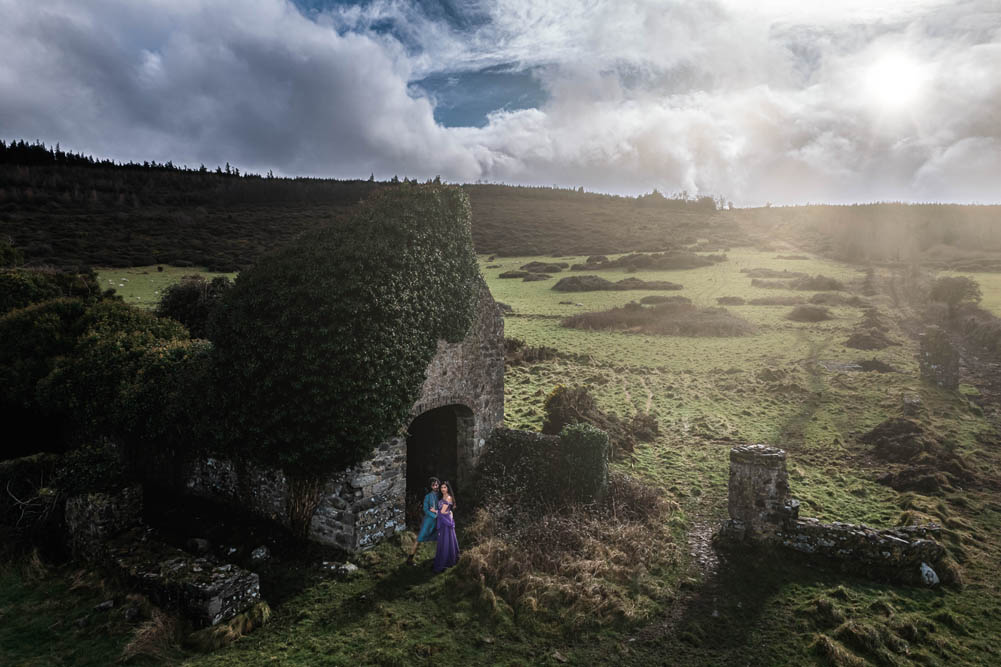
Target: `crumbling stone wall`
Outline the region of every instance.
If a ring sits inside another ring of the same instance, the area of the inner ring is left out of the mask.
[[[437,353],[429,365],[418,399],[412,408],[408,423],[427,411],[446,406],[459,406],[457,438],[458,487],[469,479],[487,439],[495,428],[502,424],[504,413],[504,339],[502,313],[483,283],[476,320],[464,340],[453,344],[438,340]],[[384,441],[367,461],[331,477],[326,484],[325,497],[313,518],[310,531],[311,539],[350,550],[371,548],[381,540],[405,529],[405,507],[407,447],[405,433]],[[283,472],[213,457],[190,461],[182,473],[184,492],[231,502],[264,517],[286,524],[287,481]]]
[[[232,618],[260,600],[259,575],[231,564],[221,563],[211,558],[197,557],[148,537],[143,529],[135,529],[106,544],[106,554],[101,562],[160,606],[179,612],[191,621],[196,628],[208,627]]]
[[[824,523],[815,518],[798,519],[799,502],[788,497],[788,488],[785,451],[761,445],[743,445],[732,449],[730,454],[729,521],[725,523],[719,536],[725,544],[752,542],[779,547],[841,565],[852,571],[913,583],[935,584],[939,582],[935,570],[945,558],[945,549],[930,537],[938,533],[938,525],[912,526],[883,530],[840,522]]]
[[[196,557],[158,541],[142,524],[143,493],[141,486],[134,485],[116,492],[83,494],[67,498],[65,510],[67,536],[74,556],[110,569],[160,605],[183,614],[197,627],[206,627],[230,619],[260,600],[259,579],[257,574],[213,559]]]
[[[107,541],[123,532],[140,525],[143,505],[143,491],[140,485],[127,486],[116,493],[91,493],[72,496],[65,501],[65,523],[70,550],[74,557],[90,560],[98,559],[103,555]]]
[[[948,390],[958,390],[960,356],[958,351],[948,338],[947,333],[937,326],[929,326],[920,336],[919,363],[921,379]]]

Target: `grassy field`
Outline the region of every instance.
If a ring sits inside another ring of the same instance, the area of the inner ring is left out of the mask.
[[[128,268],[97,268],[98,281],[103,289],[112,288],[127,303],[149,309],[155,308],[159,301],[161,293],[165,288],[180,281],[184,276],[199,275],[209,281],[218,276],[225,276],[234,279],[237,273],[227,273],[209,272],[203,268],[177,267],[166,265],[154,265]]]
[[[497,277],[537,257],[482,259],[480,266],[496,299],[514,308],[505,319],[505,335],[566,353],[558,359],[507,368],[505,425],[536,430],[542,423],[544,398],[558,384],[588,384],[602,409],[628,417],[641,410],[658,416],[662,436],[613,465],[653,484],[681,508],[670,521],[682,555],[681,570],[665,574],[664,586],[643,620],[581,630],[535,621],[530,613],[500,610],[468,594],[455,572],[433,578],[427,570],[402,567],[407,541],[396,539],[360,556],[361,575],[348,580],[316,575],[276,607],[270,625],[209,656],[164,652],[159,661],[196,665],[347,664],[407,665],[664,664],[680,665],[927,664],[974,665],[1001,664],[1001,593],[996,572],[1001,553],[1001,503],[990,490],[968,489],[930,495],[897,492],[874,481],[882,469],[854,437],[919,401],[922,423],[953,443],[960,454],[986,478],[999,476],[998,436],[981,410],[966,397],[975,389],[953,394],[923,384],[918,380],[915,343],[901,330],[892,300],[879,294],[863,298],[887,316],[894,345],[878,351],[851,350],[843,344],[864,314],[860,307],[832,307],[833,320],[803,324],[784,319],[791,306],[736,306],[728,308],[754,324],[756,334],[738,338],[685,338],[561,328],[561,317],[620,305],[656,292],[561,293],[549,289],[558,278],[530,283]],[[892,586],[799,564],[747,556],[712,569],[699,562],[698,539],[725,517],[729,448],[742,441],[774,444],[788,450],[791,492],[803,502],[802,515],[888,527],[907,521],[932,520],[943,525],[943,540],[963,571],[964,587],[932,590]],[[95,615],[89,610],[108,594],[95,583],[73,585],[73,573],[57,570],[31,579],[12,567],[0,573],[0,664],[108,664],[137,632],[125,624],[101,621],[90,633],[74,628],[72,620]],[[781,260],[773,253],[737,248],[721,264],[685,271],[596,272],[610,281],[628,277],[681,283],[680,293],[700,306],[714,306],[720,296],[750,298],[809,293],[753,287],[744,269],[767,268],[833,276],[860,294],[863,275],[852,267],[821,259]],[[102,269],[100,281],[147,308],[164,286],[192,269]],[[897,373],[840,371],[850,362],[874,359],[890,364]]]

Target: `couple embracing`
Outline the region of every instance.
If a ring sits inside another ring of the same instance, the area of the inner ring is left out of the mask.
[[[454,514],[455,503],[454,490],[448,481],[441,482],[436,478],[432,477],[429,482],[429,491],[423,500],[423,521],[412,551],[406,562],[413,565],[417,550],[422,542],[436,542],[436,549],[433,567],[434,572],[438,573],[456,564],[459,557],[459,549],[455,533]]]

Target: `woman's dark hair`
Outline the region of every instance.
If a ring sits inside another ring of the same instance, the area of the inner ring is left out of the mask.
[[[429,477],[428,488],[432,490],[435,483],[439,483],[440,486],[440,480],[436,477]]]
[[[445,481],[440,482],[439,493],[442,486],[447,487],[449,494],[452,498],[452,502],[451,505],[453,510],[455,509],[456,501],[456,495],[455,490],[451,482]],[[443,499],[444,497],[445,493],[441,493]]]

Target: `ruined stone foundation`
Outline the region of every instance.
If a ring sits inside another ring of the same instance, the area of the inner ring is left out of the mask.
[[[937,572],[945,556],[945,549],[931,538],[940,530],[936,524],[879,530],[866,526],[838,522],[824,523],[815,518],[798,518],[799,502],[789,497],[785,451],[760,444],[734,447],[730,452],[729,517],[718,536],[725,545],[755,544],[788,550],[825,563],[835,564],[849,571],[907,583],[938,584]]]

